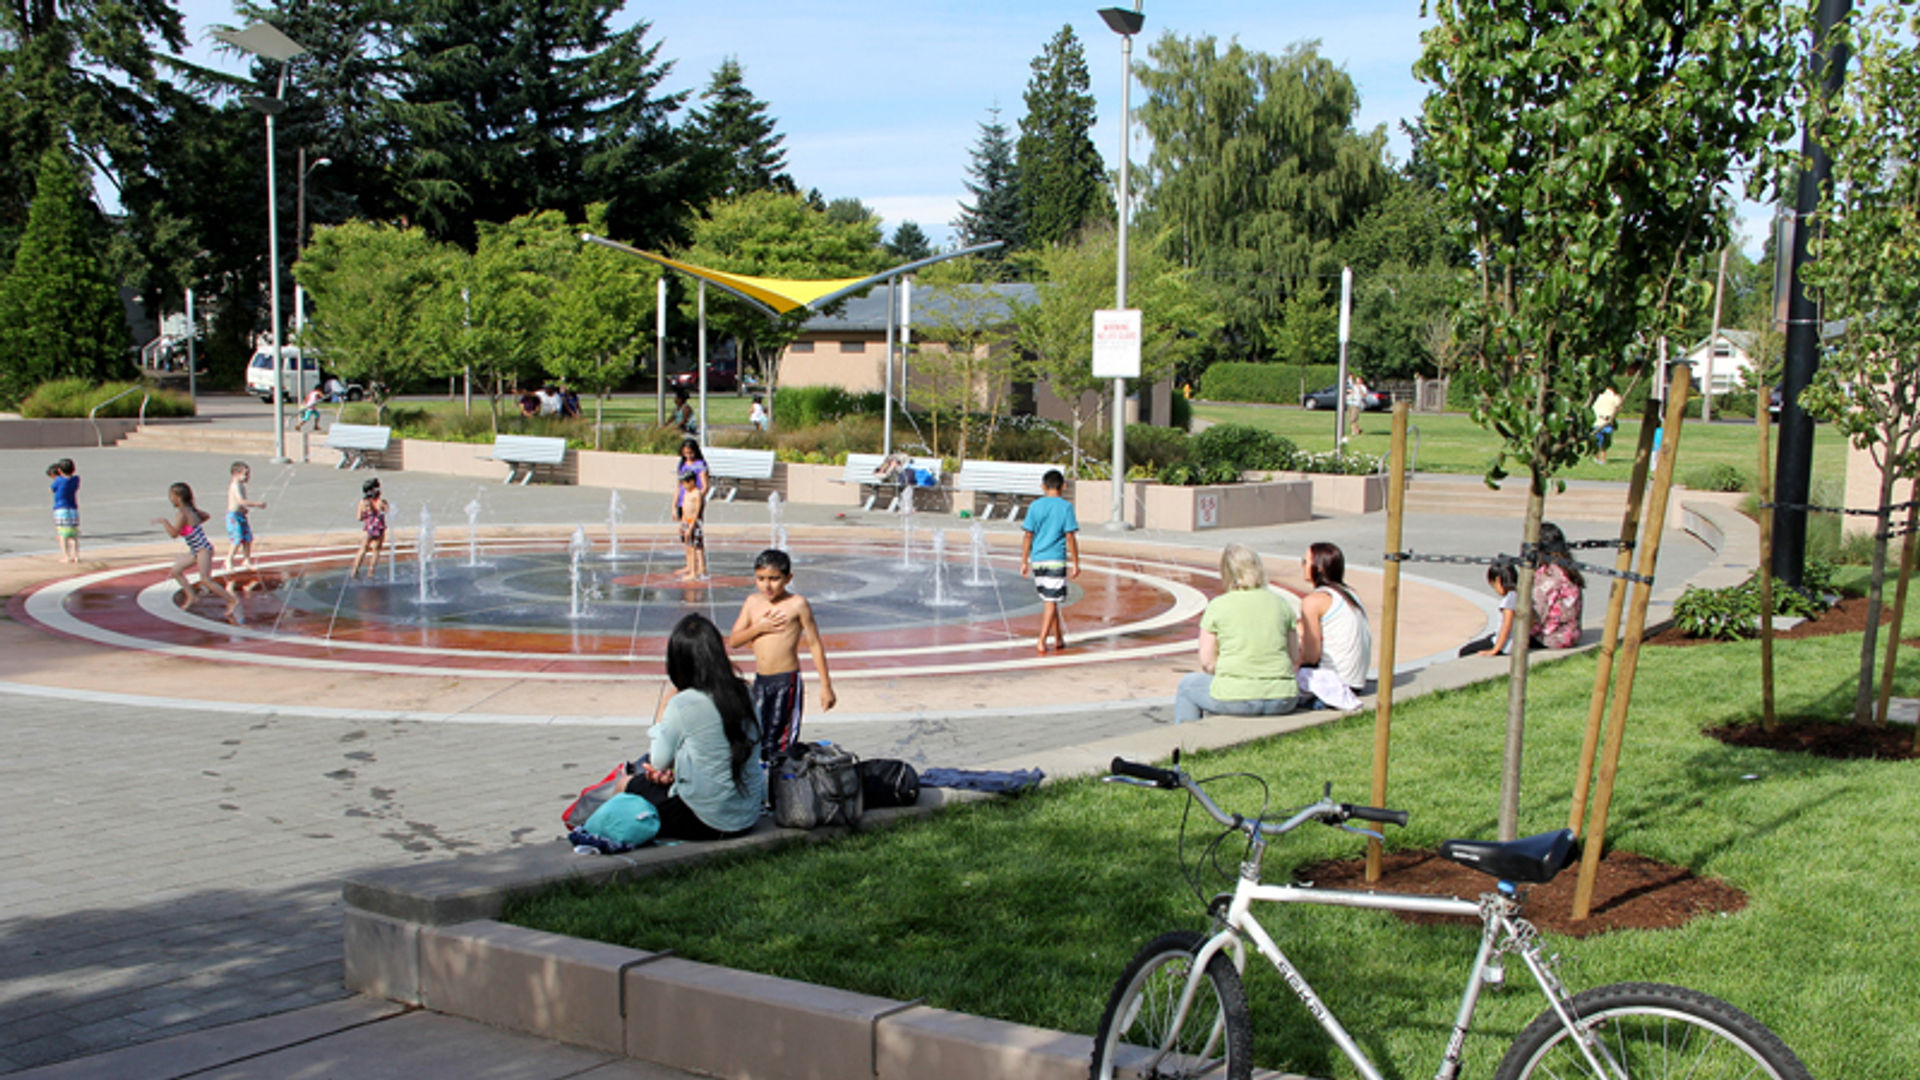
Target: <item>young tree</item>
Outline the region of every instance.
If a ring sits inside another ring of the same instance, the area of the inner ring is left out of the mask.
[[[885,268],[886,257],[875,218],[852,224],[837,224],[798,195],[761,191],[711,205],[708,216],[695,224],[693,244],[678,256],[695,265],[750,276],[797,279],[857,278]],[[760,357],[770,396],[778,384],[777,358],[815,311],[802,307],[776,318],[722,293],[709,291],[707,320],[711,332],[741,341],[743,348]],[[682,313],[690,323],[696,318],[694,292],[690,287]]]
[[[1007,255],[1023,246],[1023,235],[1018,170],[1007,130],[999,119],[1000,110],[997,106],[989,110],[991,119],[981,125],[980,136],[972,149],[966,188],[973,199],[972,204],[962,204],[960,215],[953,223],[960,236],[963,248],[1000,240],[1006,246],[985,254],[984,259],[995,266],[996,276],[1002,276]]]
[[[901,223],[885,246],[889,254],[896,264],[910,262],[930,257],[935,253],[926,235],[915,222],[909,220]]]
[[[1756,0],[1662,0],[1636,5],[1600,0],[1569,6],[1522,0],[1436,0],[1416,74],[1434,86],[1425,108],[1425,147],[1454,216],[1469,224],[1474,277],[1460,315],[1460,370],[1475,395],[1474,418],[1502,436],[1503,450],[1488,478],[1499,478],[1510,455],[1532,475],[1523,541],[1536,542],[1548,483],[1555,473],[1590,453],[1594,395],[1615,383],[1637,342],[1663,340],[1705,298],[1684,273],[1691,260],[1723,244],[1727,226],[1721,194],[1736,166],[1757,156],[1791,127],[1782,110],[1792,60],[1777,8]],[[1531,605],[1523,602],[1516,620],[1499,825],[1502,839],[1515,836]],[[1529,597],[1533,568],[1523,563],[1519,596]]]
[[[918,340],[913,349],[919,394],[932,404],[933,444],[938,448],[941,415],[952,415],[957,433],[955,455],[964,461],[970,454],[976,430],[990,444],[1007,409],[1007,396],[1019,357],[1013,346],[1012,306],[1005,294],[982,282],[991,269],[982,259],[972,257],[939,263],[920,272],[921,314],[916,327]],[[977,419],[984,412],[984,428]]]
[[[709,86],[700,96],[704,104],[690,115],[684,130],[705,178],[709,198],[726,199],[764,190],[790,194],[798,190],[786,170],[785,152],[767,103],[756,99],[745,85],[743,71],[736,57],[728,56],[713,73]]]
[[[1071,243],[1056,245],[1038,254],[1037,267],[1044,275],[1033,302],[1017,305],[1014,315],[1018,342],[1027,359],[1025,372],[1046,384],[1071,410],[1075,471],[1079,466],[1084,420],[1082,402],[1088,392],[1107,389],[1112,381],[1092,376],[1092,313],[1113,304],[1117,237],[1114,227],[1103,223],[1087,229]],[[1142,311],[1142,377],[1151,384],[1197,358],[1219,333],[1222,321],[1208,293],[1196,283],[1194,271],[1169,258],[1165,235],[1134,233],[1130,235],[1129,302]]]
[[[1828,350],[1813,383],[1799,399],[1807,411],[1844,431],[1854,446],[1867,452],[1879,472],[1877,524],[1860,669],[1853,712],[1856,724],[1872,720],[1876,644],[1887,565],[1893,496],[1897,480],[1920,476],[1920,163],[1911,151],[1920,137],[1920,49],[1913,45],[1920,18],[1910,4],[1886,4],[1855,22],[1855,73],[1824,114],[1816,116],[1821,141],[1833,159],[1833,183],[1823,197],[1812,240],[1816,258],[1805,270],[1809,283],[1820,290],[1825,316],[1844,321],[1839,346]]]
[[[656,283],[662,271],[657,265],[596,244],[582,243],[552,299],[551,314],[543,344],[543,362],[548,373],[595,396],[595,444],[598,448],[605,399],[634,368],[637,355],[650,338]],[[586,231],[602,236],[606,227],[604,207],[590,207]]]
[[[128,335],[116,288],[98,258],[104,234],[97,211],[82,190],[79,167],[57,146],[42,153],[34,200],[10,273],[0,281],[0,403],[10,408],[47,379],[66,377],[96,379],[125,363]]]
[[[1350,78],[1308,45],[1296,45],[1277,57],[1229,43],[1223,51],[1212,37],[1185,39],[1168,33],[1150,48],[1151,62],[1139,70],[1147,94],[1138,114],[1153,146],[1144,173],[1143,218],[1168,232],[1172,255],[1197,270],[1219,304],[1240,354],[1261,359],[1272,352],[1272,331],[1285,323],[1285,304],[1299,279],[1322,270],[1332,242],[1382,196],[1386,190],[1385,131],[1356,134],[1350,124],[1360,101]]]
[[[423,230],[356,221],[319,231],[293,273],[314,300],[315,312],[301,340],[326,353],[328,365],[343,377],[364,382],[371,388],[399,386],[433,370],[439,358],[431,328],[436,296],[451,273],[456,253],[430,239]]]
[[[1069,25],[1063,27],[1031,63],[1031,76],[1025,92],[1026,116],[1019,121],[1020,134],[1016,148],[1023,241],[1034,248],[1068,240],[1093,218],[1111,214],[1103,162],[1089,134],[1097,118],[1083,48]]]
[[[477,247],[470,257],[461,252],[440,287],[434,307],[433,337],[447,345],[440,351],[454,368],[470,365],[488,388],[490,412],[497,432],[501,398],[509,384],[541,374],[546,338],[556,314],[553,298],[579,250],[579,228],[569,226],[565,217],[555,210],[520,216],[504,224],[481,224]]]
[[[836,224],[845,225],[856,225],[864,223],[872,219],[877,221],[879,215],[856,197],[839,197],[828,202],[825,212],[828,220]]]

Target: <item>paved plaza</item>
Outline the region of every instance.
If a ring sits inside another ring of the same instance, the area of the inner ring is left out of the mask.
[[[0,814],[12,825],[0,841],[0,1072],[31,1068],[342,999],[339,880],[375,868],[556,841],[560,808],[615,761],[639,755],[660,685],[657,677],[586,688],[556,678],[479,681],[425,671],[385,675],[168,656],[54,635],[22,621],[17,605],[0,629]],[[1174,684],[1193,658],[1186,648],[1149,660],[1071,665],[1055,671],[848,678],[835,713],[809,712],[805,734],[844,743],[860,754],[963,767],[1018,766],[1045,752],[1149,729],[1169,721]],[[50,579],[172,558],[176,550],[150,521],[166,511],[166,485],[188,480],[217,521],[227,469],[220,454],[111,450],[0,451],[0,576],[9,594]],[[423,503],[439,521],[464,524],[463,506],[480,496],[487,527],[534,537],[605,522],[607,491],[565,486],[509,487],[397,472],[385,480],[402,538]],[[1321,539],[1342,545],[1363,598],[1378,597],[1384,520],[1378,515],[1191,536],[1084,534],[1113,564],[1207,563],[1232,538],[1280,560]],[[270,504],[255,515],[261,550],[350,538],[361,473],[256,460],[253,493]],[[1402,675],[1483,630],[1493,605],[1477,566],[1420,565],[1403,612]],[[1519,523],[1420,514],[1407,521],[1408,545],[1423,551],[1483,554],[1516,546]],[[54,559],[43,468],[60,455],[79,463],[85,564],[63,568]],[[799,591],[806,592],[807,543],[892,528],[888,515],[791,506]],[[1660,577],[1676,584],[1720,560],[1689,538],[1669,537]],[[766,532],[766,507],[745,501],[712,507],[715,532],[744,538]],[[633,508],[636,530],[664,527],[665,510]],[[1014,676],[1055,687],[1052,699],[1008,687]],[[1608,535],[1606,526],[1568,527],[1575,537]],[[1588,611],[1604,610],[1604,582],[1589,596]],[[1002,545],[1014,527],[994,523]],[[607,1076],[667,1075],[628,1069]]]

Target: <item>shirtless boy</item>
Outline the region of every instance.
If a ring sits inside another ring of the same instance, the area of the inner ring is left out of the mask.
[[[836,703],[825,651],[810,605],[804,598],[787,590],[792,578],[791,562],[786,552],[769,548],[754,560],[755,591],[744,603],[727,641],[732,648],[751,644],[755,655],[755,677],[751,690],[762,733],[762,759],[769,762],[781,754],[798,738],[804,699],[799,676],[799,645],[803,636],[818,673],[820,706],[829,711]]]
[[[679,508],[679,534],[685,549],[685,567],[675,575],[686,581],[698,581],[708,578],[702,521],[704,497],[699,485],[697,473],[689,472],[681,475],[681,502]]]
[[[253,571],[252,548],[254,539],[249,516],[249,509],[266,508],[266,502],[251,500],[247,497],[246,486],[251,476],[250,467],[246,462],[236,461],[231,464],[225,525],[230,544],[225,561],[225,576],[232,578],[236,555],[248,571]]]

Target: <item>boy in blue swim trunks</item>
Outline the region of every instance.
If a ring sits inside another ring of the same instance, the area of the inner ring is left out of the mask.
[[[77,495],[80,483],[76,467],[71,459],[62,459],[48,467],[47,475],[51,480],[54,524],[61,551],[61,561],[65,563],[79,563],[79,518]]]
[[[250,466],[242,461],[234,461],[230,468],[230,482],[227,499],[226,530],[230,545],[225,560],[225,574],[230,580],[233,576],[235,557],[239,556],[246,570],[255,572],[251,557],[254,539],[249,516],[250,508],[266,508],[266,502],[247,499],[246,485],[250,480]]]
[[[798,648],[803,635],[819,676],[821,708],[831,710],[836,703],[823,642],[808,601],[787,589],[792,579],[791,560],[785,552],[768,548],[754,562],[755,592],[746,599],[728,638],[729,647],[739,648],[751,644],[755,655],[755,676],[751,690],[762,733],[762,761],[771,761],[785,752],[797,740],[805,697],[800,683]]]
[[[1042,481],[1044,495],[1030,506],[1022,523],[1023,535],[1021,576],[1031,573],[1044,610],[1036,650],[1041,656],[1046,654],[1050,632],[1057,652],[1065,649],[1064,627],[1059,607],[1068,595],[1068,579],[1078,577],[1077,517],[1072,503],[1063,498],[1064,475],[1056,468],[1044,474]]]

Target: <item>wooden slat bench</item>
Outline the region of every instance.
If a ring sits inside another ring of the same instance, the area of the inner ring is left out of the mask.
[[[506,481],[510,485],[524,468],[525,475],[518,480],[523,486],[529,483],[540,466],[557,467],[565,463],[567,448],[566,439],[557,437],[497,435],[488,459],[506,463],[510,466]]]
[[[724,501],[731,502],[737,494],[741,483],[771,484],[777,458],[773,451],[714,447],[706,447],[701,450],[707,464],[710,483],[716,489],[724,482],[729,484]]]
[[[894,480],[875,475],[885,460],[884,454],[848,454],[843,474],[836,482],[857,485],[865,492],[870,488],[863,505],[864,509],[871,510],[880,495],[890,489],[892,497],[886,509],[891,512],[899,507],[902,485]],[[939,457],[913,457],[908,459],[909,466],[917,472],[931,473],[933,484],[914,486],[915,498],[920,490],[937,491],[942,489],[944,463]]]
[[[1025,504],[1045,494],[1041,480],[1047,472],[1059,469],[1056,465],[968,460],[962,464],[955,483],[958,490],[986,496],[986,509],[980,516],[989,520],[994,514],[997,501],[1004,496],[1009,502],[1007,520],[1016,520]],[[971,509],[972,499],[962,508]]]
[[[342,455],[335,468],[353,468],[370,467],[374,464],[368,460],[368,455],[383,453],[390,447],[391,427],[383,426],[335,423],[326,432],[325,447],[337,451]]]

